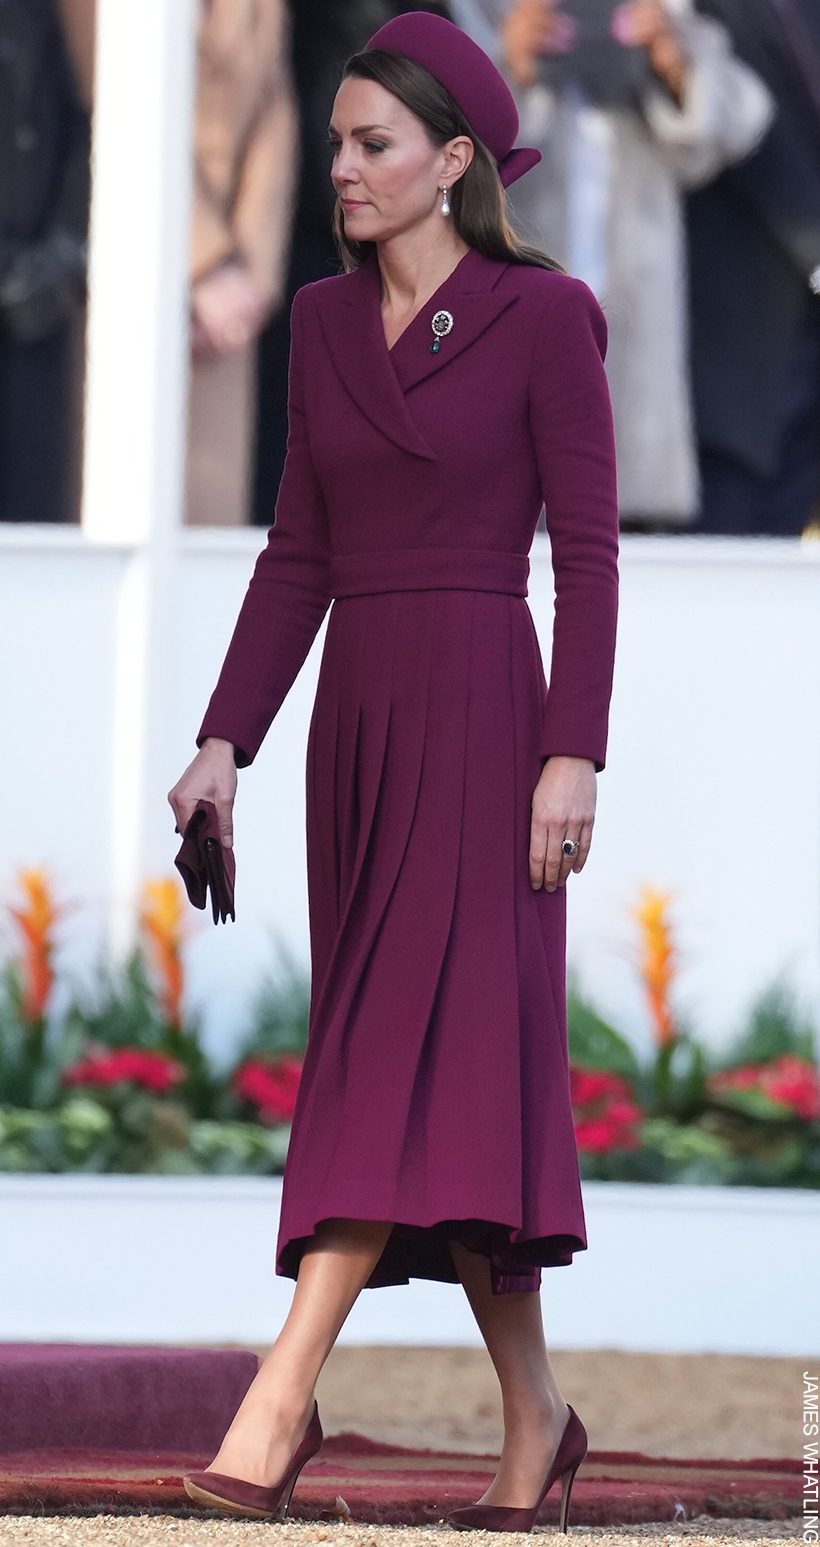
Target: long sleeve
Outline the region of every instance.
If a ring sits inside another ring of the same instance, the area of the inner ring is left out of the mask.
[[[267,545],[259,555],[236,624],[226,657],[197,738],[198,747],[210,735],[233,742],[237,767],[250,765],[303,663],[331,602],[329,544],[325,504],[311,458],[306,427],[302,330],[303,292],[296,292],[291,313],[292,336],[288,400],[289,426],[287,455]]]
[[[678,18],[683,43],[690,60],[683,104],[679,108],[659,86],[650,88],[643,100],[647,123],[670,171],[684,187],[694,187],[712,180],[725,167],[748,156],[768,131],[777,112],[773,96],[759,75],[733,53],[730,35],[719,22],[690,12]]]
[[[193,202],[190,232],[190,275],[195,282],[227,259],[238,255],[244,259],[271,307],[279,304],[290,238],[298,153],[299,128],[290,69],[290,21],[286,0],[261,0],[253,7],[237,7],[235,0],[215,0],[201,8],[198,55]]]
[[[238,248],[244,255],[255,278],[273,307],[279,304],[284,285],[294,212],[299,141],[298,114],[289,71],[284,21],[286,12],[282,0],[275,10],[280,19],[272,73],[271,98],[256,126],[245,156],[233,217],[233,228]]]
[[[615,444],[609,391],[604,366],[608,331],[604,315],[591,290],[582,281],[562,276],[558,295],[546,307],[536,333],[529,390],[531,429],[535,445],[550,541],[555,585],[555,605],[551,666],[541,754],[583,757],[593,760],[599,772],[605,765],[609,704],[613,680],[618,594],[618,558],[619,534]]]

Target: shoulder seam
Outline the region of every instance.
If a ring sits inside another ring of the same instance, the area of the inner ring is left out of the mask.
[[[533,330],[533,341],[528,378],[528,398],[531,394],[532,376],[538,343],[542,326],[547,315],[554,310],[557,297],[553,294],[548,296]],[[584,301],[585,305],[588,309],[588,297],[594,301],[596,305],[601,306],[594,294],[585,283],[570,275],[566,275],[562,277],[572,280],[572,292]],[[559,339],[564,333],[568,325],[569,319],[565,317],[559,325],[557,335]]]

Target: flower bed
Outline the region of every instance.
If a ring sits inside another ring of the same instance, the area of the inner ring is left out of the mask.
[[[605,1021],[573,985],[568,996],[570,1069],[582,1177],[592,1180],[747,1186],[820,1188],[820,1089],[816,1033],[783,983],[772,984],[752,1005],[747,1021],[720,1058],[715,1058],[676,1017],[672,996],[677,956],[669,916],[670,896],[647,888],[635,915],[641,931],[641,968],[654,1034],[654,1048],[649,1060],[640,1061],[625,1036]]]
[[[93,984],[72,990],[60,1015],[53,1010],[57,930],[68,908],[56,902],[45,873],[28,869],[17,877],[21,899],[7,909],[21,940],[18,952],[5,966],[0,987],[0,1171],[193,1175],[281,1175],[307,1039],[310,980],[283,952],[278,975],[261,986],[246,1034],[229,1064],[217,1067],[203,1049],[197,1016],[185,1007],[186,903],[175,878],[148,882],[143,899],[140,942],[122,969],[102,965]],[[820,1091],[815,1033],[782,983],[761,995],[727,1053],[716,1060],[677,1019],[673,1001],[676,956],[667,895],[646,889],[635,915],[640,931],[640,966],[656,1040],[651,1058],[641,1061],[623,1033],[607,1023],[573,983],[568,998],[571,1095],[584,1180],[820,1188]]]
[[[0,989],[0,1171],[192,1175],[278,1175],[283,1171],[307,1031],[310,983],[286,956],[278,980],[261,985],[248,1031],[231,1063],[218,1067],[204,1052],[197,1017],[185,1009],[186,902],[175,878],[149,882],[144,891],[140,942],[120,971],[101,964],[95,982],[73,992],[62,1015],[51,1013],[57,926],[67,909],[57,905],[42,871],[23,871],[17,879],[24,900],[9,910],[23,938],[20,955],[6,964]]]

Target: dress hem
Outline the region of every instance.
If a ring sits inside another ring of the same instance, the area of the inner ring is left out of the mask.
[[[540,1288],[542,1268],[572,1265],[573,1253],[587,1249],[586,1239],[574,1232],[552,1233],[515,1242],[511,1238],[513,1227],[499,1222],[473,1218],[443,1219],[425,1227],[396,1221],[385,1247],[364,1288],[378,1288],[409,1284],[411,1277],[456,1284],[461,1282],[449,1247],[450,1239],[461,1241],[464,1246],[489,1258],[492,1293],[497,1294],[534,1291]],[[289,1239],[277,1253],[276,1274],[297,1279],[300,1262],[306,1246],[321,1221],[316,1220],[313,1232]]]

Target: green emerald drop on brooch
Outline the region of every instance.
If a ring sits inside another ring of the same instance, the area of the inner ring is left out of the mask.
[[[449,311],[439,310],[432,318],[431,326],[436,338],[430,347],[430,352],[437,353],[441,350],[441,339],[450,333],[454,324],[453,316]]]

